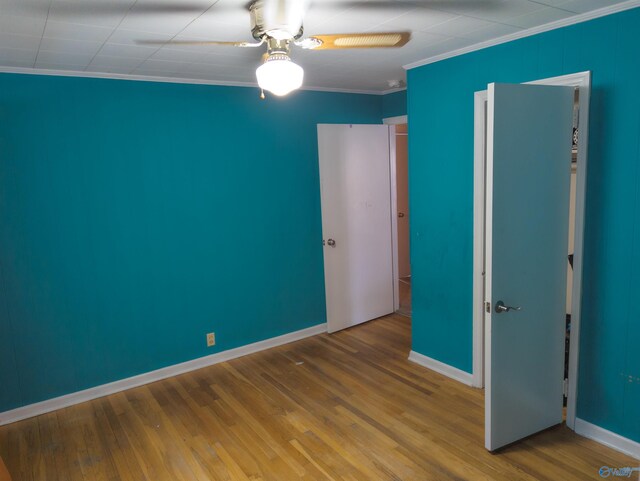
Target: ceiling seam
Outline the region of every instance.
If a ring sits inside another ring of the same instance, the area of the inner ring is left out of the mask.
[[[569,13],[578,14],[579,12],[574,11],[559,7],[560,6],[551,5],[538,0],[528,0],[529,2],[541,5],[547,7],[552,8],[563,11]]]
[[[36,54],[33,64],[34,69],[37,63],[42,43],[46,29],[48,21],[52,3],[52,0],[49,0],[47,11],[47,13],[42,31],[42,35],[41,35]]]
[[[110,38],[111,38],[118,29],[124,20],[131,11],[134,6],[138,3],[138,0],[135,0],[127,10],[118,23],[113,29],[112,31],[89,61],[84,69],[86,71],[105,46]]]
[[[138,69],[148,60],[154,55],[171,42],[197,20],[199,19],[213,8],[220,0],[215,0],[212,4],[196,17],[175,34],[164,44],[159,47],[134,69],[131,71],[134,72]],[[187,65],[187,69],[191,66],[197,62],[185,62]]]

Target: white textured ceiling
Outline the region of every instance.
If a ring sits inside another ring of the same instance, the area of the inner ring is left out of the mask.
[[[245,0],[210,0],[190,1],[200,9],[189,13],[171,11],[171,5],[179,5],[186,0],[0,0],[0,67],[36,69],[160,77],[243,84],[255,83],[255,70],[265,49],[246,49],[218,46],[137,45],[136,40],[160,40],[181,39],[236,41],[252,41]],[[305,69],[305,87],[381,92],[389,89],[388,81],[406,77],[402,66],[427,58],[622,2],[614,0],[429,0],[398,3],[391,8],[382,8],[376,0],[363,1],[362,5],[347,7],[339,1],[316,0],[303,21],[306,35],[322,34],[406,30],[412,31],[412,40],[401,49],[317,51],[293,50],[291,57]]]

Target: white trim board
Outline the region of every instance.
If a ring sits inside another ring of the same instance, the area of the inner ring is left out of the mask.
[[[621,436],[598,426],[576,417],[575,422],[575,432],[580,435],[605,445],[615,450],[626,454],[636,459],[640,460],[640,443]]]
[[[393,305],[394,312],[398,312],[400,305],[400,298],[398,267],[398,222],[397,213],[398,209],[397,204],[397,161],[396,138],[396,129],[395,124],[388,124],[387,119],[383,119],[383,124],[388,125],[389,147],[389,170],[390,190],[391,224],[391,239],[392,261],[393,283]]]
[[[402,116],[388,117],[383,119],[383,124],[389,125],[408,124],[408,116],[406,115],[400,115]]]
[[[485,341],[484,326],[484,317],[485,249],[485,185],[486,181],[485,174],[486,124],[486,113],[487,91],[474,92],[474,226],[473,249],[473,317],[473,371],[474,387],[484,388],[484,345]],[[480,111],[485,122],[481,122],[477,117]]]
[[[545,24],[493,39],[488,40],[455,50],[430,57],[404,65],[403,68],[408,70],[454,57],[462,55],[519,39],[568,26],[584,22],[616,13],[635,8],[640,6],[640,0],[629,0],[623,2],[595,10]]]
[[[70,406],[136,387],[216,364],[293,342],[326,332],[326,322],[304,329],[250,344],[170,366],[99,386],[10,410],[0,413],[0,426],[8,424]]]
[[[243,82],[221,81],[202,79],[194,79],[173,77],[151,76],[147,76],[131,74],[125,74],[64,70],[45,69],[18,67],[0,66],[0,73],[35,75],[56,76],[83,78],[92,78],[118,80],[143,81],[153,82],[218,86],[259,88],[258,84],[254,82]],[[376,95],[380,96],[395,92],[400,90],[373,91],[369,90],[349,89],[304,86],[297,90],[342,93]]]
[[[449,365],[443,363],[427,356],[423,355],[412,350],[409,355],[408,359],[413,362],[436,372],[457,381],[469,386],[473,386],[473,378],[471,374]]]

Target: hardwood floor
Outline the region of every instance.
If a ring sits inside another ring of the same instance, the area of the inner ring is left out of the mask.
[[[602,466],[636,466],[639,462],[573,433],[565,427],[554,428],[492,455],[483,448],[483,392],[463,385],[407,361],[410,344],[410,319],[393,315],[335,334],[321,335],[54,412],[0,428],[0,453],[15,481],[30,480],[62,481],[169,480],[344,480],[348,481],[397,480],[572,480],[599,479],[598,470]]]
[[[396,313],[407,317],[411,317],[412,312],[411,303],[411,278],[410,277],[406,278],[401,278],[399,282],[399,308]]]
[[[0,458],[0,481],[11,481],[11,478],[3,461],[1,457]]]

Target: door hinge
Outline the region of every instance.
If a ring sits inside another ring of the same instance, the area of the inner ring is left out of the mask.
[[[568,397],[568,380],[566,377],[563,381],[563,395],[564,397]]]
[[[483,303],[485,304],[485,309],[486,313],[490,313],[491,311],[491,304],[492,303],[488,302]]]

